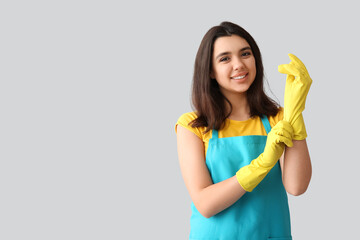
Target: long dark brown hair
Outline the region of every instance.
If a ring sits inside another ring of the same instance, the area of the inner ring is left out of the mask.
[[[206,127],[205,133],[213,129],[218,130],[222,128],[227,117],[231,114],[232,106],[230,102],[220,91],[219,85],[215,79],[211,79],[210,75],[212,67],[213,46],[216,39],[225,36],[237,35],[246,40],[250,46],[255,59],[256,69],[256,76],[254,81],[249,88],[246,95],[250,109],[250,117],[265,115],[268,116],[275,116],[279,110],[279,105],[265,94],[263,87],[264,70],[260,51],[253,37],[243,28],[231,22],[223,22],[218,26],[212,27],[204,36],[198,50],[195,61],[192,90],[192,102],[197,114],[197,118],[189,124],[193,127]],[[230,112],[226,112],[226,102],[230,103]]]

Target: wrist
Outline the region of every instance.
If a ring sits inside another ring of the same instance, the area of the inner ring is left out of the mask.
[[[305,124],[302,114],[294,121],[293,125],[294,133],[293,140],[302,140],[306,139],[307,135]]]

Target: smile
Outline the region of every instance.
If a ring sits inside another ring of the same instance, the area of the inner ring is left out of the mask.
[[[232,77],[232,79],[237,80],[245,78],[247,75],[246,73],[245,75],[234,77]]]

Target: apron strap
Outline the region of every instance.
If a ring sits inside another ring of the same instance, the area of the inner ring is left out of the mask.
[[[218,131],[214,129],[212,129],[212,139],[217,139],[218,137]]]
[[[262,122],[267,134],[271,131],[271,126],[268,119],[266,115],[262,115],[261,118]]]

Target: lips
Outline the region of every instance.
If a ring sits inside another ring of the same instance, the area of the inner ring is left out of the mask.
[[[238,80],[245,78],[248,74],[249,73],[243,72],[241,73],[239,73],[231,77],[231,79]]]

